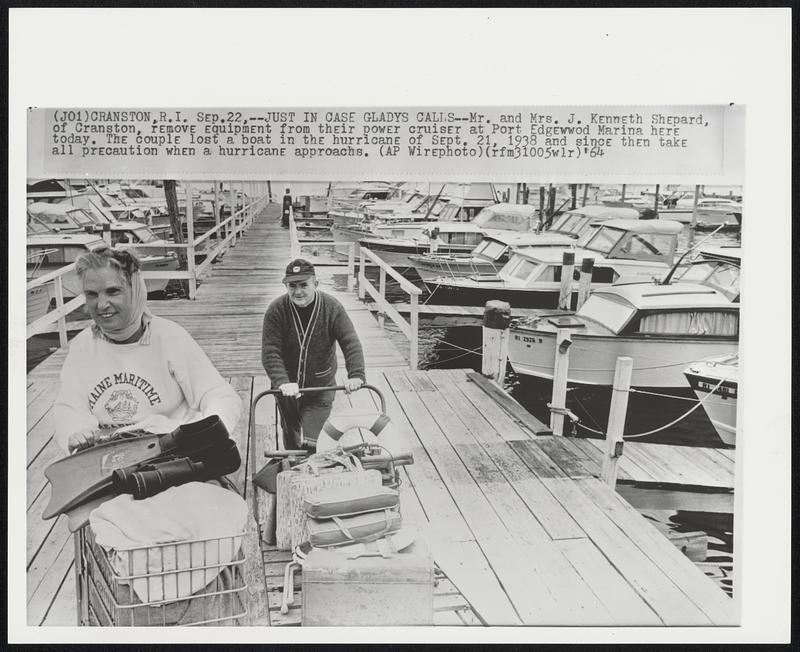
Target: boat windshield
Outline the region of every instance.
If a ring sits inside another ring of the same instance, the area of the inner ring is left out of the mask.
[[[624,231],[617,229],[602,227],[601,226],[583,246],[583,248],[603,254],[608,254],[625,235]]]
[[[500,258],[508,247],[502,243],[495,240],[485,239],[474,249],[473,253],[487,258],[492,260],[496,260]]]
[[[655,335],[697,335],[720,336],[738,336],[738,312],[727,310],[685,310],[672,310],[656,311],[642,316],[634,330],[637,333]]]
[[[576,313],[577,316],[591,320],[607,328],[617,335],[637,311],[635,307],[617,296],[600,293],[593,293]]]
[[[537,264],[521,256],[512,256],[511,260],[502,268],[501,273],[509,277],[524,280],[528,279],[532,273],[538,266]]]
[[[148,227],[144,227],[135,229],[131,232],[138,238],[140,242],[145,243],[155,241],[159,239]]]
[[[548,230],[574,236],[579,235],[584,229],[591,219],[585,215],[575,214],[566,214]]]
[[[673,278],[676,281],[693,282],[718,288],[733,300],[737,301],[740,293],[739,289],[740,269],[738,265],[731,262],[719,260],[701,260],[678,268]]]

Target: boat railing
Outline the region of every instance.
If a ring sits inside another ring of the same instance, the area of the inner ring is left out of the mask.
[[[386,315],[390,317],[397,327],[409,339],[409,365],[412,370],[417,369],[418,363],[419,323],[419,298],[421,290],[404,278],[376,254],[366,247],[360,246],[360,261],[358,277],[358,295],[363,301],[368,293],[379,307],[378,322],[383,329]],[[399,284],[400,288],[410,296],[410,321],[406,321],[400,314],[386,299],[386,278],[388,274]],[[379,267],[379,286],[378,290],[366,277],[366,263],[368,259]]]

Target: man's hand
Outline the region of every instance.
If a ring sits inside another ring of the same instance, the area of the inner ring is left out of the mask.
[[[363,385],[364,381],[360,378],[349,378],[345,381],[344,385],[346,393],[350,393],[355,391]]]
[[[292,397],[299,398],[301,394],[300,393],[299,385],[296,383],[284,383],[278,387],[284,397]]]
[[[94,445],[96,436],[94,430],[86,428],[78,431],[69,436],[67,446],[70,454],[77,451],[90,447]]]

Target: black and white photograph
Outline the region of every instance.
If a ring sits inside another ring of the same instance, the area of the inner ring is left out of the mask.
[[[208,642],[723,642],[789,640],[790,150],[789,11],[773,10],[535,10],[10,10],[9,267],[9,435],[9,588],[25,586],[25,600],[9,600],[9,636],[18,642],[175,642],[197,640],[188,626],[209,627]],[[90,32],[103,47],[123,22],[128,33],[152,29],[147,51],[103,57],[83,44],[63,62],[71,78],[41,83],[59,43]],[[49,37],[48,54],[31,57],[33,35]],[[178,30],[183,50],[155,37]]]

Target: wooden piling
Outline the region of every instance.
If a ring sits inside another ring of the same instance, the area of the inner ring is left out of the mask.
[[[694,229],[697,223],[697,208],[700,192],[700,185],[696,185],[695,188],[693,205],[691,223],[691,228]]]
[[[594,258],[583,258],[581,265],[579,287],[576,308],[577,311],[581,307],[588,297],[591,291],[591,284],[594,261]]]
[[[540,227],[539,230],[541,231],[546,221],[545,210],[545,188],[542,186],[540,186],[539,191],[539,223]]]
[[[193,217],[193,209],[192,186],[190,182],[185,182],[186,204],[187,245],[188,243],[187,258],[187,269],[189,273],[188,286],[189,299],[195,299],[196,295],[197,287],[195,267],[195,251],[194,238],[195,240]]]
[[[570,184],[570,190],[571,196],[570,205],[570,209],[573,210],[577,207],[577,184]]]
[[[626,184],[622,184],[621,195],[620,201],[623,202],[624,202],[626,194]]]
[[[562,256],[561,278],[561,282],[558,305],[559,309],[567,310],[571,310],[571,302],[575,255],[573,251],[565,251]]]
[[[219,198],[219,184],[217,181],[213,181],[214,193],[214,204],[215,226],[218,230],[216,236],[218,240],[220,238],[219,227],[221,219],[221,210]]]
[[[585,207],[587,202],[587,198],[589,183],[584,183],[583,188],[582,207]]]
[[[617,478],[617,469],[619,460],[622,454],[623,446],[623,432],[625,423],[632,370],[633,359],[629,357],[618,357],[616,362],[606,439],[606,448],[602,466],[601,479],[611,487],[615,487]]]
[[[654,219],[658,219],[659,209],[659,195],[660,185],[656,183],[655,187],[654,208]]]
[[[509,329],[511,318],[511,309],[509,303],[497,300],[491,300],[486,303],[484,315],[482,349],[482,374],[502,388],[504,381],[507,366],[509,333]]]
[[[547,224],[548,228],[552,223],[555,211],[555,205],[556,193],[557,189],[551,186],[549,189],[548,194]]]
[[[569,358],[569,348],[571,344],[571,331],[567,329],[558,329],[556,333],[556,341],[552,397],[550,405],[551,414],[550,425],[554,435],[563,436],[564,419],[566,408],[566,400]]]

